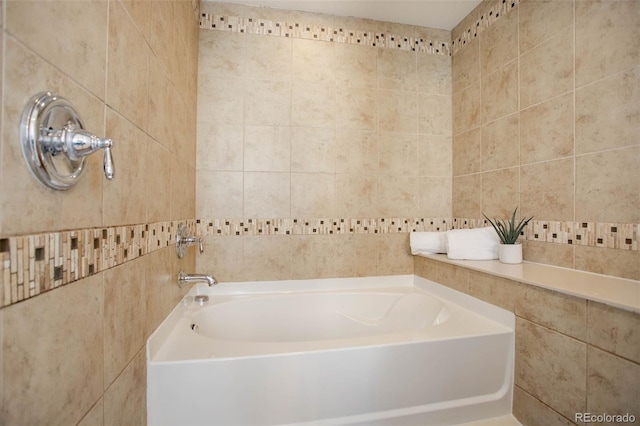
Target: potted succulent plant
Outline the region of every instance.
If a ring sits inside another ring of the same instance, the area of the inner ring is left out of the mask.
[[[483,214],[496,231],[501,241],[499,248],[499,260],[503,263],[516,264],[522,262],[522,246],[518,241],[520,234],[524,228],[533,218],[523,219],[516,223],[516,219],[517,207],[513,213],[511,220],[507,221],[502,219],[491,219]]]

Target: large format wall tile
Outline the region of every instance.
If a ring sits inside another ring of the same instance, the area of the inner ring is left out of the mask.
[[[105,387],[109,386],[134,356],[144,345],[146,333],[145,296],[145,266],[144,259],[139,259],[111,269],[104,273],[104,319],[104,342],[105,362],[104,369]]]
[[[336,175],[332,173],[292,173],[291,178],[291,217],[335,217],[336,183]]]
[[[470,218],[482,216],[482,192],[477,190],[481,185],[481,174],[478,173],[469,175],[454,177],[452,184],[452,200],[453,216],[457,217]]]
[[[344,44],[336,44],[334,48],[336,60],[336,82],[339,87],[360,87],[377,88],[377,49],[374,47],[368,47]]]
[[[427,135],[418,135],[418,154],[419,158],[418,169],[419,173],[428,176],[452,177],[452,138],[449,136]]]
[[[371,175],[375,175],[378,170],[379,155],[378,136],[378,132],[348,129],[338,129],[336,132],[336,173],[363,173]]]
[[[112,152],[114,164],[117,168],[117,179],[103,183],[103,200],[104,204],[103,219],[103,225],[112,226],[121,223],[143,223],[146,217],[145,204],[146,199],[145,195],[146,177],[145,168],[149,157],[148,150],[148,137],[137,127],[119,114],[108,108],[106,116],[106,124],[107,134],[116,142]]]
[[[368,175],[342,174],[337,174],[335,178],[336,192],[336,215],[340,217],[365,217],[367,213],[376,209],[378,204],[377,201],[378,197],[377,180],[374,176]]]
[[[106,100],[109,106],[127,117],[140,128],[146,129],[148,116],[148,98],[149,60],[150,50],[143,36],[139,31],[121,3],[115,2],[109,2],[109,44],[108,51],[109,65],[107,71],[107,85]],[[127,74],[127,78],[121,77]]]
[[[586,344],[525,320],[516,318],[516,351],[515,384],[566,417],[571,418],[576,413],[584,413],[586,408],[584,396],[586,392],[585,383],[587,356],[587,349]]]
[[[640,29],[637,24],[640,19],[640,4],[635,1],[576,1],[576,86],[579,87],[640,64],[640,45],[636,42],[640,37]],[[606,15],[606,19],[601,18]]]
[[[494,305],[502,307],[510,312],[514,312],[517,293],[518,289],[523,284],[518,284],[510,280],[496,277],[495,276],[473,271],[469,271],[469,294]]]
[[[244,241],[243,253],[244,259],[243,273],[245,277],[252,277],[259,276],[261,280],[283,280],[290,279],[291,275],[291,264],[289,260],[291,256],[290,252],[291,248],[290,237],[277,235],[276,236],[258,237],[249,236],[243,237]],[[246,280],[252,278],[243,278]]]
[[[199,217],[242,217],[244,210],[244,203],[243,196],[244,192],[242,172],[219,172],[203,170],[196,171],[196,212]]]
[[[640,364],[640,327],[640,314],[627,311],[619,310],[603,304],[594,302],[588,302],[588,327],[587,325],[588,336],[587,341],[592,345],[633,361]]]
[[[519,6],[519,39],[520,45],[519,49],[521,54],[536,46],[561,31],[573,24],[573,2],[562,0],[522,0]]]
[[[146,382],[147,380],[145,351],[143,347],[134,357],[110,387],[105,391],[104,398],[104,424],[107,425],[131,426],[142,425],[146,423]]]
[[[520,317],[583,341],[586,341],[587,325],[587,304],[585,300],[529,285],[519,285],[515,305],[515,313]]]
[[[291,279],[304,279],[327,278],[336,277],[335,268],[336,244],[334,237],[329,235],[316,236],[314,235],[296,235],[291,237],[291,253],[296,254],[291,256]]]
[[[312,40],[292,39],[292,58],[291,56],[292,75],[294,81],[300,81],[318,83],[329,83],[335,81],[335,62],[334,43],[318,42]]]
[[[519,195],[518,191],[519,183],[518,168],[512,167],[482,173],[482,212],[490,217],[510,217],[513,211],[519,204]]]
[[[65,286],[56,291],[47,293],[33,300],[12,306],[2,311],[3,343],[2,369],[3,373],[3,418],[6,424],[76,424],[100,397],[103,390],[103,280],[102,276],[98,275]]]
[[[475,39],[452,58],[452,89],[453,93],[456,93],[473,83],[479,81],[480,77],[480,64],[479,39]]]
[[[452,161],[453,171],[453,176],[460,176],[480,172],[482,167],[482,149],[481,128],[476,128],[467,132],[455,135],[453,138],[453,156]]]
[[[573,88],[573,27],[569,27],[550,39],[521,55],[520,60],[520,107],[524,108],[569,91]]]
[[[452,105],[453,117],[453,135],[465,132],[479,126],[481,122],[480,106],[480,83],[470,85],[466,88],[461,90],[453,95]]]
[[[480,57],[481,73],[484,77],[516,59],[518,52],[518,13],[511,13],[506,15],[501,19],[496,22],[480,35]]]
[[[373,131],[377,130],[377,94],[375,90],[370,88],[356,88],[344,87],[337,90],[337,99],[336,122],[338,128],[368,130]]]
[[[640,251],[622,250],[598,247],[580,246],[575,246],[575,269],[636,280],[640,280]]]
[[[290,174],[286,173],[266,172],[245,172],[243,192],[244,198],[244,217],[290,217],[291,201],[291,197]],[[203,192],[202,196],[207,196]]]
[[[573,94],[568,94],[554,98],[529,108],[520,111],[520,164],[526,164],[556,159],[574,155],[574,117]]]
[[[228,55],[236,60],[243,69],[243,77],[282,81],[290,81],[292,73],[291,68],[292,43],[290,39],[274,37],[263,37],[251,34],[246,35],[243,48],[244,56],[238,55],[238,49],[236,45],[243,39],[234,34],[223,34],[207,31],[201,31],[201,36],[216,39],[218,34],[223,38],[231,36],[232,40],[223,44],[229,51]],[[207,56],[213,53],[206,47],[200,51]],[[207,70],[207,63],[201,65],[203,70]],[[214,56],[214,63],[218,56]],[[200,63],[203,58],[199,58]]]
[[[519,387],[514,386],[513,414],[523,425],[534,426],[571,426],[574,424],[546,405],[530,395]]]
[[[486,171],[518,166],[520,161],[518,147],[519,123],[518,114],[513,114],[497,120],[482,127],[481,134],[482,147],[481,160],[482,171]]]
[[[385,175],[394,175],[415,176],[419,174],[418,165],[418,135],[407,133],[391,133],[381,132],[379,138],[379,159],[379,173]]]
[[[553,220],[573,220],[574,211],[573,158],[564,159],[521,166],[521,211],[528,216]]]
[[[244,170],[249,171],[280,171],[285,172],[290,171],[291,165],[291,129],[287,127],[275,126],[245,126],[244,131],[243,162],[237,166],[241,171],[244,164]],[[230,149],[225,152],[237,152],[237,149],[233,150]],[[239,133],[242,134],[242,127],[239,127]]]
[[[485,124],[492,121],[509,114],[516,112],[518,108],[518,71],[517,60],[502,68],[482,78],[481,93],[481,103],[482,123]]]
[[[265,80],[245,80],[243,84],[245,86],[244,121],[244,125],[290,125],[292,118],[291,106],[296,104],[296,97],[292,101],[291,94],[292,89],[290,84],[285,82],[277,82]],[[301,90],[297,87],[293,89],[296,93]],[[237,97],[237,92],[232,94]]]
[[[435,55],[424,53],[418,53],[417,60],[418,73],[417,74],[417,90],[424,93],[437,94],[451,96],[452,88],[451,63],[451,59],[445,56]]]
[[[640,399],[640,365],[610,354],[590,346],[588,350],[587,375],[587,412],[596,413],[618,414],[620,415],[637,413],[637,403]]]
[[[606,220],[635,223],[640,222],[640,175],[637,167],[640,162],[640,145],[633,147],[579,156],[576,159],[576,219],[584,221],[601,221]],[[601,205],[606,205],[607,209],[603,210]]]
[[[640,66],[625,72],[617,74],[576,90],[575,119],[576,148],[577,154],[582,154],[640,144],[638,137],[640,130]]]
[[[54,2],[36,1],[30,2],[6,1],[6,29],[28,47],[49,62],[57,65],[62,72],[79,83],[100,99],[104,99],[105,77],[107,66],[107,42],[108,2],[92,1],[79,3],[74,1]],[[55,22],[55,25],[42,25],[43,22]],[[12,67],[14,62],[7,61]]]

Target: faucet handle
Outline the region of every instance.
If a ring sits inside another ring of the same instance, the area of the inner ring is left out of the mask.
[[[114,179],[115,172],[115,168],[111,151],[111,147],[114,145],[111,139],[106,139],[105,142],[103,163],[103,167],[106,178],[110,180]]]
[[[101,149],[104,149],[103,167],[106,178],[110,180],[114,178],[115,169],[111,149],[113,145],[112,139],[105,138],[101,138],[83,129],[72,123],[68,123],[61,132],[65,142],[64,149],[71,160],[78,160],[93,153]]]
[[[178,226],[175,239],[176,245],[176,251],[178,258],[183,258],[186,252],[186,248],[191,246],[198,243],[200,254],[204,253],[204,246],[202,238],[190,235],[190,232],[188,228],[185,223],[180,223]]]

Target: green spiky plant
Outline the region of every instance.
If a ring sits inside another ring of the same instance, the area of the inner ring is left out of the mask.
[[[514,211],[510,221],[508,221],[501,219],[491,219],[484,214],[482,215],[486,218],[496,231],[503,245],[504,244],[516,244],[521,232],[524,228],[533,218],[533,216],[527,219],[521,219],[516,225],[516,219],[517,207]]]

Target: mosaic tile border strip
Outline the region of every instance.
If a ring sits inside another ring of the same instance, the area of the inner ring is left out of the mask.
[[[175,235],[178,224],[186,222],[191,232],[195,233],[195,220],[165,222],[54,232],[4,238],[0,238],[0,291],[4,292],[0,296],[1,306],[6,306],[35,296],[39,294],[130,261],[175,243]]]
[[[196,220],[196,231],[198,236],[289,235],[339,235],[343,234],[392,233],[405,233],[415,231],[445,231],[451,228],[451,219],[437,218],[372,218],[356,219],[334,218],[299,219],[294,218],[280,219],[200,219]]]
[[[247,218],[243,219],[196,219],[196,235],[203,236],[318,235],[360,234],[375,233],[383,234],[390,233],[402,233],[428,231],[446,231],[450,229],[475,228],[489,225],[485,219],[456,218],[366,218],[355,219],[335,218],[301,219],[264,219]],[[522,238],[526,240],[637,251],[640,231],[640,224],[555,221],[532,221],[522,233]]]
[[[303,219],[292,218],[280,219],[259,218],[231,219],[195,219],[55,232],[0,238],[0,307],[7,306],[138,258],[174,244],[178,223],[187,223],[191,232],[199,236],[230,236],[384,234],[447,230],[488,226],[486,219],[450,218],[410,218],[388,217],[384,218],[325,218]],[[523,233],[523,239],[532,241],[638,251],[638,237],[640,233],[640,224],[555,221],[532,221]]]
[[[439,55],[452,56],[494,23],[519,5],[520,0],[498,0],[468,27],[463,29],[459,34],[452,33],[452,41],[433,40],[396,34],[382,33],[299,23],[294,23],[252,18],[201,13],[199,23],[201,29],[295,38],[308,39],[324,41],[421,52]]]
[[[638,251],[638,236],[640,232],[640,225],[634,224],[579,222],[536,221],[532,221],[525,231],[525,239],[527,240],[585,246]]]
[[[449,41],[435,40],[403,35],[339,28],[334,28],[326,26],[314,25],[232,16],[218,15],[206,13],[200,13],[200,28],[202,29],[282,37],[287,37],[359,45],[420,52],[438,55],[451,56],[450,45]]]
[[[498,0],[478,18],[475,21],[472,25],[466,28],[459,34],[452,33],[451,50],[453,56],[469,42],[481,34],[480,33],[490,26],[502,16],[514,9],[519,5],[520,0]],[[482,3],[478,8],[483,6]]]

